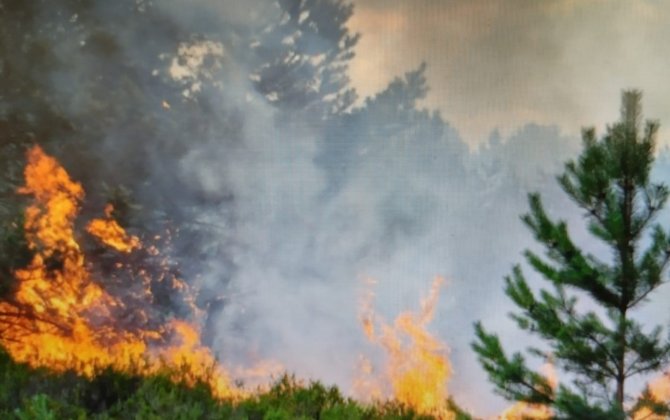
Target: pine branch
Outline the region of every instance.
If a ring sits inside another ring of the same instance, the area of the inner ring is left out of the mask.
[[[665,282],[662,276],[670,263],[670,235],[657,226],[652,232],[651,243],[639,258],[641,239],[669,198],[670,191],[664,184],[649,184],[657,123],[648,123],[643,137],[640,133],[640,93],[624,91],[621,121],[608,128],[601,140],[597,140],[594,129],[583,130],[584,150],[577,160],[566,163],[565,173],[557,179],[564,191],[584,211],[590,234],[606,243],[613,252],[613,261],[608,265],[581,250],[571,239],[566,222],[551,220],[547,215],[538,194],[529,194],[530,212],[521,218],[545,250],[543,258],[529,250],[525,252],[526,261],[546,280],[554,284],[555,294],[542,289],[537,297],[526,282],[518,265],[506,280],[505,292],[522,312],[511,316],[521,328],[537,335],[549,343],[561,367],[575,375],[573,385],[583,393],[579,396],[563,386],[553,400],[554,408],[567,418],[625,419],[626,381],[629,377],[660,369],[670,361],[670,343],[660,340],[661,327],[645,334],[640,325],[628,317],[628,311],[638,306]],[[512,359],[506,357],[496,336],[487,334],[479,325],[476,332],[481,345],[474,347],[493,382],[508,397],[527,400],[528,387],[536,384],[520,353],[515,353]],[[570,298],[565,294],[568,290],[589,295],[601,307],[606,310],[614,326],[606,326],[592,311],[580,316],[574,309],[578,297]],[[595,399],[607,403],[607,410],[588,400]],[[598,386],[603,389],[602,396],[593,390]]]

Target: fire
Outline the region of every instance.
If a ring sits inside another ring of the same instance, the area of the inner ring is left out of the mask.
[[[651,396],[655,401],[666,402],[670,400],[670,377],[667,373],[650,382],[648,386]],[[663,420],[667,418],[666,416],[654,414],[649,408],[644,407],[635,413],[633,419],[636,420]]]
[[[527,419],[540,420],[548,420],[553,418],[553,413],[549,406],[538,404],[532,404],[520,401],[516,403],[504,411],[499,420],[523,420]],[[558,379],[553,363],[548,363],[542,366],[541,371],[547,379],[551,388],[555,390],[558,385]]]
[[[392,326],[380,321],[380,333],[375,330],[375,315],[371,308],[371,294],[363,305],[364,309],[361,320],[364,331],[369,340],[383,347],[388,357],[383,382],[359,378],[355,385],[357,392],[364,392],[369,396],[392,396],[399,402],[414,409],[418,414],[435,416],[440,419],[454,419],[454,415],[448,407],[448,395],[447,382],[451,373],[446,346],[427,331],[426,327],[432,319],[440,287],[445,280],[439,277],[434,280],[429,296],[421,302],[421,307],[419,313],[403,312],[397,317]],[[362,359],[362,373],[372,373],[372,367],[367,359]],[[384,388],[380,383],[390,383],[390,390]]]
[[[228,372],[218,363],[209,348],[200,345],[200,332],[193,325],[182,320],[173,320],[171,327],[179,338],[178,344],[171,346],[159,353],[168,366],[178,367],[183,366],[188,368],[174,373],[176,380],[180,380],[190,385],[194,385],[199,381],[206,381],[212,390],[214,395],[221,398],[234,397],[239,397],[243,395],[242,391],[232,388]]]
[[[536,404],[530,404],[522,402],[518,402],[503,412],[499,419],[502,420],[523,420],[527,419],[540,420],[548,420],[554,417],[552,411],[548,406]],[[654,401],[661,402],[666,402],[670,400],[670,377],[667,373],[650,382],[648,385],[649,392]],[[655,414],[648,407],[643,407],[633,414],[633,420],[665,420],[668,416]],[[543,373],[547,378],[552,388],[556,389],[558,385],[558,378],[553,364],[547,363],[542,368]]]
[[[551,410],[547,406],[535,404],[531,404],[522,402],[518,402],[504,412],[500,418],[502,420],[523,420],[527,419],[540,420],[548,420],[554,417]]]
[[[87,231],[92,235],[99,239],[102,243],[119,251],[128,253],[140,247],[140,240],[135,236],[129,236],[121,226],[113,219],[112,214],[114,209],[112,205],[108,204],[105,208],[106,219],[96,219],[91,221],[87,227]]]
[[[167,368],[174,372],[175,379],[191,384],[201,381],[208,383],[218,398],[236,398],[242,392],[232,386],[227,371],[218,363],[210,350],[200,344],[200,332],[196,326],[183,320],[175,320],[150,328],[143,324],[130,329],[118,321],[117,314],[126,309],[123,301],[113,296],[94,280],[75,234],[74,225],[84,193],[82,186],[72,180],[56,160],[44,153],[41,148],[35,147],[28,152],[28,164],[25,170],[25,186],[18,192],[34,196],[34,202],[26,209],[24,226],[29,246],[35,255],[27,268],[16,271],[17,289],[12,298],[0,303],[0,342],[15,360],[37,367],[46,367],[55,371],[72,370],[91,377],[99,368],[109,366],[120,369],[136,369],[141,374],[149,374]],[[120,252],[128,253],[141,247],[139,239],[128,235],[112,218],[112,208],[108,206],[105,219],[91,221],[87,230],[104,244]],[[177,369],[185,365],[189,369]]]

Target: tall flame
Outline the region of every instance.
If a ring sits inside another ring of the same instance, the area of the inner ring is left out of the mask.
[[[200,345],[200,332],[196,326],[183,320],[174,320],[154,328],[139,327],[129,330],[116,321],[115,312],[124,309],[124,303],[107,292],[92,277],[84,255],[76,239],[74,225],[84,193],[82,186],[70,179],[66,171],[53,159],[36,146],[28,152],[28,164],[25,170],[25,186],[18,192],[34,196],[34,202],[26,209],[24,226],[29,247],[34,256],[27,268],[16,271],[17,288],[13,298],[0,303],[0,342],[15,360],[37,367],[44,366],[56,371],[73,370],[87,376],[94,375],[98,368],[108,366],[123,369],[134,367],[142,374],[154,373],[165,367],[177,367],[187,364],[189,369],[173,369],[177,379],[193,385],[197,381],[206,381],[218,398],[233,398],[239,396],[241,391],[231,386],[228,374],[217,362],[210,350]],[[141,246],[138,238],[128,235],[111,217],[111,208],[107,207],[107,219],[93,220],[87,230],[105,244],[121,252],[129,252]]]
[[[371,380],[359,378],[355,385],[357,392],[364,392],[369,396],[391,396],[401,403],[412,408],[421,415],[431,415],[441,419],[454,419],[454,415],[448,407],[448,395],[447,382],[451,373],[446,346],[425,329],[432,319],[440,288],[444,280],[438,277],[434,280],[429,296],[421,302],[421,307],[419,313],[402,312],[391,326],[380,320],[380,333],[376,332],[375,315],[371,305],[372,294],[363,302],[363,312],[361,320],[364,331],[369,340],[383,347],[388,358],[383,379]],[[367,359],[363,359],[363,374],[372,373],[372,367]],[[390,383],[390,390],[384,390],[383,383]]]

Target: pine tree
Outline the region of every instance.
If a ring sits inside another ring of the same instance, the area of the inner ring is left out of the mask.
[[[579,248],[571,238],[566,222],[552,220],[547,214],[538,194],[529,194],[530,212],[521,218],[545,250],[544,257],[528,250],[524,252],[527,262],[551,287],[537,293],[531,289],[519,265],[505,280],[505,292],[520,311],[511,315],[520,328],[542,339],[550,350],[546,351],[531,347],[527,353],[550,359],[566,373],[563,382],[571,381],[573,386],[561,385],[557,390],[551,387],[547,377],[532,370],[521,353],[506,354],[497,335],[486,332],[480,322],[475,325],[477,339],[472,345],[498,393],[508,399],[550,405],[557,418],[602,419],[626,418],[645,402],[641,399],[634,405],[626,381],[633,376],[659,371],[670,361],[670,342],[663,337],[661,326],[648,329],[632,317],[632,312],[644,304],[648,297],[664,283],[664,271],[670,259],[670,234],[653,221],[668,199],[669,191],[667,185],[651,183],[650,176],[658,123],[641,124],[641,92],[628,90],[622,94],[621,120],[608,128],[604,137],[597,139],[594,128],[583,130],[583,151],[577,160],[568,162],[558,180],[563,190],[583,211],[590,234],[609,248],[613,257],[609,263]],[[578,299],[588,297],[598,310],[584,310]],[[659,413],[668,408],[657,404]]]

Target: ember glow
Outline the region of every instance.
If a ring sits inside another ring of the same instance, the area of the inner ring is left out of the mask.
[[[454,415],[448,408],[448,395],[447,382],[451,374],[451,367],[448,359],[446,346],[428,332],[426,328],[433,317],[440,287],[445,281],[439,277],[434,280],[429,296],[422,301],[419,312],[415,313],[407,311],[400,314],[392,325],[387,324],[381,320],[377,320],[372,308],[372,294],[364,301],[361,320],[364,331],[369,340],[383,347],[387,357],[385,369],[379,377],[367,378],[375,372],[367,359],[361,360],[363,376],[356,381],[355,388],[366,396],[392,398],[424,415],[432,415],[440,419],[453,419]]]
[[[15,273],[18,284],[15,295],[10,300],[0,303],[0,341],[15,360],[37,367],[46,367],[57,372],[71,370],[90,377],[100,368],[109,366],[120,369],[136,369],[141,374],[150,374],[166,368],[173,372],[175,379],[192,385],[199,381],[208,383],[217,397],[224,398],[238,397],[241,392],[232,386],[227,373],[208,348],[201,346],[199,329],[195,324],[182,320],[174,319],[154,328],[148,328],[142,324],[129,328],[117,321],[117,315],[126,309],[123,301],[107,292],[93,276],[77,238],[74,225],[84,193],[82,186],[72,181],[57,161],[43,152],[41,148],[35,147],[28,152],[28,164],[25,170],[25,185],[19,192],[31,196],[35,199],[25,212],[25,230],[29,246],[35,255],[29,266]],[[92,221],[88,226],[88,232],[106,245],[120,252],[128,253],[140,247],[139,239],[126,233],[111,217],[111,207],[108,206],[106,218]],[[185,365],[189,369],[177,369]]]

